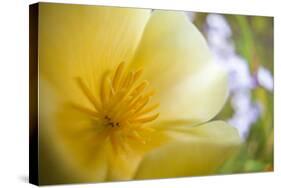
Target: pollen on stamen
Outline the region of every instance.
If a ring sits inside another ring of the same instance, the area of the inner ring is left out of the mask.
[[[149,90],[149,82],[146,80],[141,80],[143,70],[139,69],[135,71],[129,71],[124,62],[123,62],[118,65],[114,71],[106,71],[101,77],[99,88],[98,96],[95,96],[92,91],[87,85],[85,81],[80,78],[77,79],[77,83],[85,95],[89,100],[92,103],[93,109],[84,108],[78,105],[77,108],[89,114],[103,122],[105,126],[115,128],[138,127],[142,127],[143,125],[153,121],[159,116],[159,113],[152,113],[159,107],[159,103],[152,104],[151,98],[153,97],[155,91]]]

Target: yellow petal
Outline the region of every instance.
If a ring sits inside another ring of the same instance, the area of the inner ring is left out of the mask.
[[[39,135],[39,184],[46,184],[71,183],[79,183],[87,181],[105,181],[107,174],[107,170],[106,149],[101,139],[98,146],[94,141],[94,135],[91,131],[91,120],[88,115],[75,110],[69,106],[64,104],[56,94],[51,84],[47,81],[40,79],[39,106],[39,114],[40,124],[38,133]]]
[[[40,111],[39,144],[39,157],[40,165],[39,169],[40,179],[40,184],[76,183],[87,182],[98,182],[107,180],[111,174],[112,168],[118,164],[118,161],[110,165],[111,148],[108,141],[107,141],[101,126],[89,115],[78,110],[74,107],[57,97],[55,91],[50,83],[44,80],[40,80],[39,113]],[[137,158],[126,163],[129,167],[128,167],[120,173],[119,178],[127,174],[131,167],[135,170]],[[133,172],[130,175],[132,176]]]
[[[214,64],[209,64],[204,67],[196,74],[187,78],[181,82],[177,84],[170,90],[164,93],[160,103],[161,105],[160,113],[162,118],[169,119],[182,119],[191,120],[195,122],[205,122],[209,120],[215,116],[221,109],[224,105],[226,101],[228,94],[227,75],[218,65]]]
[[[232,127],[221,121],[215,121],[213,122],[207,123],[200,126],[179,126],[177,130],[170,130],[166,133],[170,135],[171,141],[165,145],[154,150],[145,156],[136,174],[135,178],[139,179],[160,178],[205,175],[210,174],[214,174],[216,170],[226,160],[234,154],[240,144],[240,139],[235,128]],[[175,125],[171,125],[171,127],[175,127]]]
[[[46,78],[63,90],[64,94],[70,95],[73,87],[69,87],[75,77],[79,76],[88,81],[90,86],[95,85],[100,82],[101,76],[105,71],[116,66],[122,62],[129,62],[133,55],[141,37],[145,25],[150,15],[150,10],[99,6],[61,4],[44,3],[40,3],[39,8],[39,67],[41,76]]]
[[[74,104],[61,100],[53,86],[50,82],[40,79],[39,106],[39,113],[40,125],[38,134],[40,139],[39,144],[39,156],[40,166],[39,170],[40,176],[40,184],[75,183],[108,181],[121,180],[128,180],[132,179],[143,155],[148,151],[157,147],[164,142],[166,138],[161,133],[140,127],[137,130],[137,135],[142,138],[134,137],[133,133],[126,141],[123,134],[115,138],[108,136],[108,128],[94,118],[91,110],[79,105]]]
[[[217,65],[213,63],[211,55],[205,40],[202,35],[190,21],[185,14],[173,11],[154,11],[149,19],[135,57],[132,68],[143,67],[144,73],[144,77],[150,82],[151,87],[155,89],[156,93],[155,97],[160,104],[160,115],[158,119],[194,119],[203,122],[212,118],[222,107],[226,99],[227,93],[226,75]]]

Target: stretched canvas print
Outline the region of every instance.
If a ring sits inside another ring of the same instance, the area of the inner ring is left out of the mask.
[[[37,3],[30,6],[30,182],[37,185],[105,182],[183,177],[273,171],[273,17],[190,12],[182,11],[71,4]]]

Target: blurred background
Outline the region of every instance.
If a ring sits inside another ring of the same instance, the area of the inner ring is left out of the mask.
[[[224,174],[229,173],[257,172],[262,171],[273,171],[273,138],[274,134],[273,121],[273,93],[274,89],[273,78],[273,17],[233,15],[206,13],[199,13],[187,12],[187,16],[199,29],[208,41],[209,46],[212,50],[215,62],[224,67],[228,73],[228,77],[230,90],[230,95],[224,109],[217,115],[216,119],[226,120],[231,125],[236,127],[244,142],[242,147],[235,157],[234,157],[218,170],[218,173]]]

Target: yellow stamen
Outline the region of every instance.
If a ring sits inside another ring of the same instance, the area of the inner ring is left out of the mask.
[[[120,63],[116,70],[115,74],[113,78],[113,88],[116,89],[117,89],[118,83],[119,81],[124,68],[124,62]]]
[[[97,100],[94,96],[90,90],[85,84],[79,76],[76,80],[77,80],[78,84],[82,90],[83,92],[90,101],[93,104],[97,111],[100,111],[101,109],[99,104]]]
[[[101,115],[97,112],[93,110],[82,106],[74,103],[71,103],[71,106],[81,111],[86,113],[87,114],[96,118],[99,118],[100,116]]]
[[[137,119],[134,120],[133,122],[135,122],[146,123],[154,120],[160,115],[158,114],[154,114],[156,115],[147,116],[149,117],[144,117]]]
[[[139,113],[139,116],[141,116],[154,110],[159,107],[159,104],[155,104],[145,109]]]
[[[99,90],[99,98],[95,98],[92,91],[88,88],[81,78],[77,78],[78,84],[86,96],[94,106],[94,110],[78,105],[73,105],[79,110],[97,119],[106,127],[107,134],[106,135],[110,137],[110,141],[115,151],[122,149],[123,151],[126,146],[126,141],[129,137],[140,142],[140,143],[145,144],[146,140],[139,131],[144,132],[150,132],[154,129],[143,125],[156,119],[160,114],[151,114],[160,104],[155,104],[151,105],[151,98],[154,94],[153,90],[148,93],[147,89],[150,83],[146,80],[140,80],[143,70],[141,69],[135,71],[128,71],[124,62],[119,64],[114,72],[106,71],[102,75],[99,87],[95,88]],[[115,147],[118,145],[119,149]]]
[[[105,72],[102,77],[101,81],[100,92],[100,98],[101,102],[103,105],[104,107],[104,103],[106,103],[108,98],[110,97],[109,94],[111,88],[109,87],[108,86],[109,82],[108,84],[109,79],[108,81],[109,72]]]

